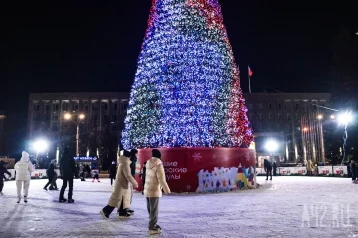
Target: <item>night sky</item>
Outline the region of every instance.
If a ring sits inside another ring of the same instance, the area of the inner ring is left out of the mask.
[[[1,82],[0,93],[0,110],[7,112],[7,144],[14,144],[19,138],[26,136],[28,96],[30,92],[112,91],[129,91],[135,74],[137,60],[147,24],[151,0],[120,0],[114,1],[68,1],[32,1],[14,2],[7,6],[2,6],[0,10],[0,78]],[[332,65],[332,58],[338,47],[335,40],[344,30],[353,36],[358,30],[358,1],[334,1],[334,5],[326,1],[259,1],[221,0],[224,19],[237,62],[241,69],[241,83],[243,90],[247,92],[247,64],[253,69],[252,86],[254,92],[259,92],[277,90],[287,92],[329,92],[330,88],[326,82],[328,72]],[[7,146],[10,153],[20,152],[12,146]]]

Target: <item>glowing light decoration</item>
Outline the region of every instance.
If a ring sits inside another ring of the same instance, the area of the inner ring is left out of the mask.
[[[247,111],[240,86],[239,72],[235,62],[231,46],[227,34],[218,0],[153,0],[148,26],[141,53],[139,57],[137,70],[131,92],[129,104],[125,121],[125,128],[122,135],[122,143],[125,149],[136,148],[167,147],[248,147],[253,139],[252,134],[246,114]]]

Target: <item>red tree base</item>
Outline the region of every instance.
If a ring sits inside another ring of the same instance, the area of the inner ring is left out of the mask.
[[[165,169],[167,182],[172,192],[182,193],[185,192],[209,192],[228,191],[238,189],[245,187],[255,187],[255,172],[256,162],[254,150],[237,148],[160,148],[163,164]],[[137,173],[143,168],[143,163],[151,158],[151,153],[152,149],[140,149],[138,154]],[[139,183],[139,191],[143,191],[143,186],[141,178],[137,175],[136,179]]]

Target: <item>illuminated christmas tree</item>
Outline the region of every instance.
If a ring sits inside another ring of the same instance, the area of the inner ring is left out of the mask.
[[[138,66],[131,92],[129,104],[122,141],[124,148],[172,147],[247,147],[252,140],[252,134],[246,114],[247,111],[240,87],[239,73],[223,21],[221,10],[218,0],[153,0],[146,34],[138,62]]]

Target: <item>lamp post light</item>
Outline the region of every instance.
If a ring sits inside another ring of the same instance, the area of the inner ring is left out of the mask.
[[[320,114],[317,116],[319,128],[319,137],[320,147],[322,147],[317,149],[320,150],[321,154],[321,159],[324,164],[325,162],[325,155],[324,140],[323,129],[322,122],[324,118],[325,117],[321,114]]]
[[[38,158],[39,154],[44,152],[48,150],[49,146],[49,144],[46,140],[42,139],[40,139],[36,140],[33,144],[33,148],[36,152],[36,165],[38,168],[39,164],[39,160]]]
[[[81,121],[85,119],[85,115],[83,114],[79,114],[77,118],[77,122],[72,119],[72,115],[70,113],[66,113],[64,116],[64,118],[66,121],[70,121],[70,120],[75,124],[77,128],[76,133],[76,156],[79,156],[79,126],[81,122]]]
[[[351,111],[346,111],[346,112],[339,114],[337,118],[338,120],[339,125],[343,125],[344,127],[343,144],[343,156],[341,165],[345,161],[346,153],[346,143],[348,136],[347,132],[347,128],[348,124],[350,124],[353,120],[353,116]]]
[[[270,153],[270,160],[273,160],[273,154],[276,150],[277,151],[278,147],[278,143],[275,140],[271,139],[267,141],[265,145],[265,149]]]

